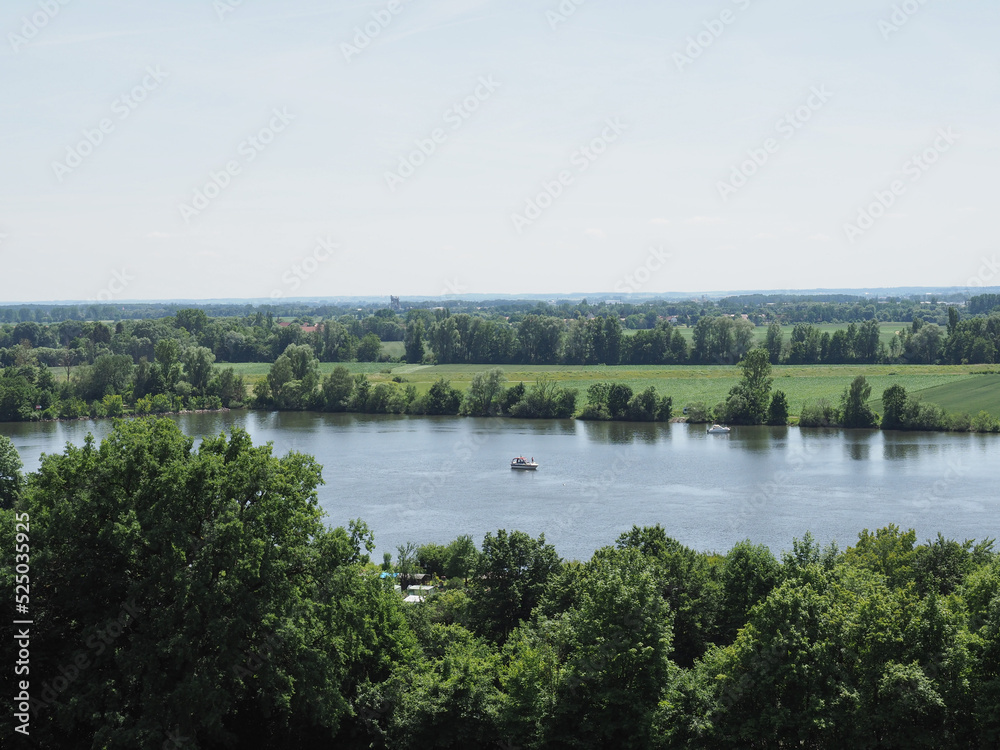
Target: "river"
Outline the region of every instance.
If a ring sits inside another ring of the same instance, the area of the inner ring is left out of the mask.
[[[543,533],[565,559],[585,559],[634,525],[663,524],[669,535],[698,550],[723,552],[745,537],[780,552],[808,530],[823,544],[834,540],[843,548],[853,543],[863,528],[875,529],[892,523],[917,530],[919,541],[940,533],[958,540],[1000,536],[1000,503],[996,471],[1000,464],[1000,435],[749,427],[734,427],[730,435],[707,435],[704,425],[597,423],[568,420],[524,421],[516,420],[233,411],[175,416],[186,435],[198,438],[242,426],[258,444],[271,440],[278,455],[294,450],[314,455],[324,468],[319,498],[332,526],[362,517],[373,529],[378,547],[374,559],[408,541],[446,543],[461,534],[471,534],[478,545],[487,531],[520,529],[534,536]],[[38,468],[41,454],[61,452],[67,442],[80,445],[88,431],[100,439],[111,429],[110,420],[0,425],[0,433],[12,438],[28,471]],[[541,466],[535,473],[510,471],[509,460],[517,454],[535,458]]]

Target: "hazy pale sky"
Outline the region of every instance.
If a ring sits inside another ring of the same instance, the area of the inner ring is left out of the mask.
[[[5,0],[0,16],[0,64],[4,106],[0,132],[0,301],[477,293],[659,292],[709,290],[967,284],[997,253],[1000,83],[997,37],[1000,7],[995,0],[807,3],[800,0],[617,0],[379,0],[371,3],[258,0],[177,0],[155,4],[102,0]]]

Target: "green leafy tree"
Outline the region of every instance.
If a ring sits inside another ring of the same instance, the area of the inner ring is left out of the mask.
[[[245,431],[205,439],[198,449],[172,420],[120,421],[98,447],[90,436],[82,447],[46,457],[22,498],[32,521],[32,571],[46,584],[32,591],[32,614],[47,626],[33,632],[32,673],[37,675],[36,712],[31,725],[32,739],[42,747],[159,748],[172,732],[190,739],[193,747],[266,746],[280,742],[312,747],[331,743],[350,714],[349,700],[362,682],[386,680],[390,664],[409,648],[397,597],[373,576],[361,575],[362,555],[346,531],[324,529],[315,489],[321,481],[318,464],[299,453],[274,458],[270,446],[254,447]]]
[[[898,429],[903,428],[908,398],[905,388],[901,385],[895,384],[886,389],[882,394],[883,415],[881,425],[882,429]]]
[[[349,404],[354,387],[354,380],[348,368],[339,364],[322,382],[322,388],[323,408],[327,411],[345,411]]]
[[[474,375],[462,406],[462,413],[473,416],[494,416],[501,413],[505,379],[502,369],[495,368],[484,372],[479,372]]]
[[[721,601],[721,590],[716,572],[707,556],[689,548],[667,535],[663,527],[658,524],[651,527],[633,526],[631,530],[620,535],[615,545],[618,549],[637,549],[655,564],[662,594],[673,616],[674,658],[681,665],[690,666],[717,637],[718,617]]]
[[[723,642],[732,642],[739,629],[746,625],[751,609],[764,600],[781,581],[781,566],[771,551],[764,545],[754,545],[749,539],[736,544],[726,556],[720,575],[722,590],[722,607],[720,615],[720,634]]]
[[[187,380],[200,395],[206,392],[212,375],[212,367],[215,360],[215,354],[209,349],[203,346],[189,347],[183,355],[184,372]]]
[[[542,596],[549,579],[559,568],[560,560],[553,546],[545,542],[544,534],[535,539],[520,531],[508,532],[502,529],[495,534],[487,533],[474,569],[469,591],[471,612],[477,632],[501,644],[519,623],[527,619]]]
[[[742,373],[740,381],[731,390],[726,403],[726,420],[739,424],[761,424],[765,421],[771,396],[771,386],[773,382],[768,352],[764,349],[757,348],[748,352],[739,365]]]
[[[163,338],[158,341],[155,346],[155,358],[159,382],[163,392],[171,390],[180,377],[180,347],[175,339]]]
[[[0,435],[0,508],[11,508],[20,495],[23,482],[21,471],[23,466],[18,453],[12,441],[4,435]]]
[[[405,354],[405,358],[408,363],[414,364],[418,364],[422,362],[424,357],[424,351],[423,336],[425,329],[423,321],[418,318],[407,323],[406,334],[404,340]]]
[[[422,404],[423,413],[434,415],[458,415],[462,400],[462,391],[452,388],[449,382],[442,377],[432,384]]]
[[[772,365],[776,365],[780,363],[781,354],[783,342],[783,334],[781,325],[776,322],[771,322],[768,327],[765,342],[765,347],[768,353],[769,360]]]
[[[766,424],[774,426],[784,426],[788,424],[789,418],[789,409],[787,397],[784,392],[780,390],[776,390],[773,395],[769,404]]]
[[[367,333],[361,340],[357,348],[357,358],[359,362],[374,362],[378,361],[381,350],[381,341],[377,335],[373,333]]]
[[[424,641],[424,658],[407,664],[400,664],[390,679],[369,690],[362,705],[363,714],[381,717],[379,736],[385,746],[402,750],[432,748],[476,748],[494,745],[497,732],[495,724],[496,706],[499,702],[498,679],[499,657],[494,647],[478,638],[460,625],[431,623]]]
[[[291,344],[285,350],[275,361],[271,367],[267,379],[274,402],[280,409],[306,409],[314,402],[314,394],[320,381],[318,361],[311,346]]]
[[[246,385],[243,377],[237,374],[233,368],[226,368],[218,371],[209,384],[208,393],[218,397],[225,408],[238,404],[242,404],[246,399],[247,395]]]
[[[852,428],[869,428],[878,425],[878,417],[870,408],[867,403],[871,394],[871,386],[864,376],[857,376],[842,394],[840,411],[842,426]]]
[[[557,621],[555,640],[565,657],[560,667],[555,688],[555,705],[544,724],[543,740],[550,746],[645,748],[650,747],[653,714],[672,673],[668,657],[671,647],[670,611],[660,592],[659,570],[637,549],[600,550],[583,570],[577,603]]]

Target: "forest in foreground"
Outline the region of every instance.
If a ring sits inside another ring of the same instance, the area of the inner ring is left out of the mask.
[[[7,593],[29,586],[22,617],[32,620],[29,645],[16,640],[11,617],[2,624],[5,694],[12,696],[28,681],[28,719],[16,718],[17,700],[3,712],[0,734],[36,748],[737,748],[994,748],[1000,745],[1000,560],[991,540],[917,540],[914,532],[893,527],[861,532],[852,547],[820,547],[807,532],[779,556],[747,539],[723,554],[686,548],[661,527],[632,527],[586,561],[564,560],[544,538],[504,529],[487,535],[478,546],[468,539],[400,548],[398,558],[372,562],[373,533],[361,519],[337,528],[326,527],[316,496],[323,469],[307,454],[276,456],[238,429],[195,445],[169,418],[120,421],[107,438],[44,457],[38,470],[24,477],[10,442],[0,439],[0,575]],[[422,602],[405,602],[401,591],[420,574],[433,588]],[[30,670],[14,675],[27,649]]]

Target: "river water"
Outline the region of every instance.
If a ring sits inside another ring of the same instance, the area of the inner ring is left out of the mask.
[[[595,549],[610,544],[633,525],[663,524],[669,535],[698,550],[723,552],[745,537],[780,552],[808,530],[823,544],[834,540],[843,548],[853,543],[863,528],[875,529],[892,523],[916,530],[920,541],[940,533],[959,540],[1000,537],[1000,492],[996,475],[1000,462],[1000,436],[991,435],[752,427],[734,427],[730,435],[707,435],[704,425],[597,423],[568,420],[524,421],[516,420],[233,411],[175,416],[186,435],[198,438],[238,427],[246,429],[256,443],[271,441],[278,455],[294,450],[314,455],[324,468],[319,498],[332,526],[362,517],[373,529],[378,547],[374,559],[408,541],[446,543],[461,534],[471,534],[478,545],[487,531],[520,529],[536,536],[542,532],[564,558],[588,559]],[[80,445],[88,431],[100,439],[112,426],[107,420],[0,425],[0,433],[12,438],[28,471],[36,469],[42,453],[60,453],[67,442]],[[511,457],[534,457],[541,467],[535,472],[514,472],[508,467]]]

